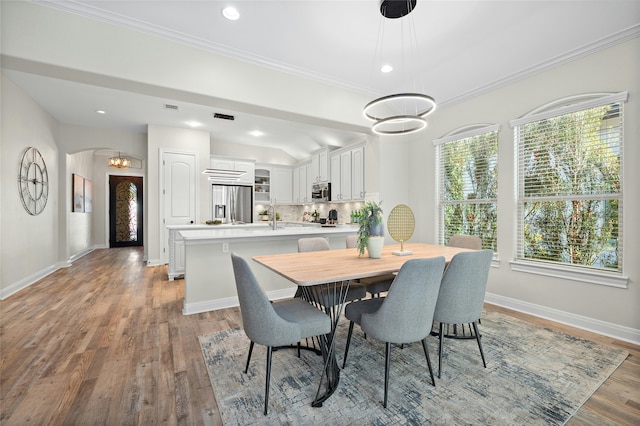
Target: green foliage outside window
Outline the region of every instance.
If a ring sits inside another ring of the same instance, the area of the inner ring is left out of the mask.
[[[498,146],[497,132],[493,131],[484,134],[446,143],[441,148],[442,162],[442,185],[441,200],[444,243],[453,235],[459,234],[479,236],[483,243],[483,248],[490,248],[497,252],[497,190],[498,168],[497,162]]]
[[[524,124],[520,127],[522,146],[519,154],[522,186],[520,197],[522,220],[522,255],[524,259],[540,260],[616,270],[620,268],[617,252],[621,193],[621,146],[620,142],[621,126],[618,103]]]

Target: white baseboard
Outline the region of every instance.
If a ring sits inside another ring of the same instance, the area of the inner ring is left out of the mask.
[[[485,297],[485,302],[553,321],[621,340],[635,344],[640,346],[640,330],[603,321],[547,307],[526,302],[511,298],[493,294],[487,293]]]
[[[163,262],[159,259],[149,259],[145,262],[147,262],[147,266],[158,266],[168,264],[165,262]]]
[[[52,265],[28,276],[12,284],[7,287],[0,290],[0,300],[3,300],[8,297],[31,285],[41,279],[45,277],[54,272],[62,267],[70,266],[70,263],[63,263],[65,262],[54,265]]]
[[[185,303],[183,309],[183,314],[188,315],[223,309],[233,307],[239,306],[239,301],[237,297],[228,297],[230,298],[217,299],[208,301],[193,303]],[[267,292],[267,295],[270,300],[274,300],[292,297],[295,293],[295,288],[278,290]]]
[[[96,247],[91,247],[71,256],[69,259],[47,267],[24,278],[16,282],[1,290],[0,291],[0,300],[2,300],[33,284],[61,268],[66,268],[72,266],[72,263],[78,259],[88,254],[93,251]]]
[[[94,246],[95,247],[87,248],[85,249],[80,252],[73,255],[69,258],[68,262],[71,263],[72,263],[78,259],[92,252],[96,247]]]

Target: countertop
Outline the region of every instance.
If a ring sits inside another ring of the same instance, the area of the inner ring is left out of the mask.
[[[207,225],[205,227],[193,225],[181,228],[180,233],[186,245],[204,244],[213,243],[234,241],[239,242],[244,241],[278,239],[287,238],[296,238],[327,235],[328,236],[350,235],[355,234],[358,230],[358,226],[350,225],[338,225],[329,227],[311,223],[298,223],[278,222],[278,229],[273,230],[270,225],[261,224],[237,225]]]

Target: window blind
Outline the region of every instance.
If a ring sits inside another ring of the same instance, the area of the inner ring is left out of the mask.
[[[457,139],[455,133],[433,142],[437,145],[439,222],[438,229],[439,243],[446,244],[452,235],[461,234],[479,236],[483,242],[483,248],[490,248],[497,252],[497,190],[498,168],[497,160],[498,146],[498,125],[494,126],[484,126],[471,132],[467,131],[459,134]]]
[[[575,267],[622,271],[622,218],[623,110],[622,96],[603,97],[599,103],[592,100],[581,106],[561,109],[561,113],[550,111],[536,114],[536,120],[519,119],[514,129],[518,161],[518,227],[516,259],[521,260],[549,262]]]

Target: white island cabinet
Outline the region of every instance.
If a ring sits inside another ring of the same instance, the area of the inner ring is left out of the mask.
[[[234,229],[249,228],[268,228],[267,223],[257,223],[253,224],[231,225],[233,224],[213,225],[202,224],[200,225],[191,224],[181,225],[173,225],[167,226],[168,232],[168,279],[171,281],[184,275],[184,261],[185,255],[184,242],[181,233],[179,232],[189,230]]]
[[[183,314],[191,314],[239,306],[230,254],[235,253],[248,260],[251,268],[261,286],[267,293],[270,299],[275,299],[294,296],[296,288],[293,283],[251,260],[252,256],[297,252],[297,242],[299,238],[321,236],[327,238],[332,249],[345,249],[346,236],[357,234],[357,227],[349,225],[342,225],[332,228],[321,227],[317,226],[290,226],[273,230],[269,227],[204,229],[184,230],[179,232],[185,248],[184,299]],[[353,249],[353,256],[358,257],[357,249]]]

